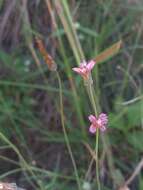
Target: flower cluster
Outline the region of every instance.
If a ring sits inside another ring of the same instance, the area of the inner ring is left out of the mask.
[[[102,132],[106,130],[106,127],[108,122],[108,118],[106,114],[105,113],[101,113],[100,115],[99,113],[98,119],[96,116],[92,115],[91,115],[87,118],[90,120],[91,124],[89,128],[89,131],[94,134],[98,128]],[[93,68],[94,67],[96,62],[93,60],[92,60],[88,62],[84,61],[81,63],[79,67],[77,67],[73,68],[73,72],[74,71],[81,75],[85,81],[88,81],[89,79],[89,77]]]
[[[103,133],[106,129],[106,127],[108,122],[108,118],[106,114],[105,113],[101,113],[97,119],[96,116],[92,115],[91,115],[87,118],[90,120],[91,124],[89,130],[91,133],[95,133],[97,129],[100,129]]]

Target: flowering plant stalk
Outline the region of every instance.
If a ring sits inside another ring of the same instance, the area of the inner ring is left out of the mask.
[[[95,149],[96,157],[96,177],[98,190],[102,190],[101,189],[99,174],[98,156],[99,142],[99,129],[100,131],[104,131],[106,130],[106,126],[108,122],[108,118],[106,114],[104,113],[100,113],[98,117],[98,114],[96,102],[94,96],[93,82],[91,72],[94,67],[96,63],[94,60],[92,60],[88,62],[84,61],[81,63],[79,67],[73,68],[73,71],[77,72],[83,79],[86,86],[90,101],[91,101],[91,104],[94,110],[94,115],[91,115],[87,118],[90,120],[91,124],[89,128],[89,132],[93,134],[97,133],[96,134],[96,145]]]
[[[95,149],[96,157],[96,178],[98,189],[99,190],[101,190],[100,184],[98,160],[98,155],[99,135],[99,131],[103,131],[102,132],[106,130],[106,126],[108,121],[107,115],[105,113],[101,113],[99,114],[97,110],[97,107],[94,95],[93,82],[91,72],[94,67],[96,63],[94,60],[92,60],[88,62],[84,61],[81,63],[79,67],[73,68],[73,71],[77,72],[83,78],[89,97],[92,106],[94,111],[94,114],[89,115],[89,117],[88,118],[91,123],[89,130],[90,133],[95,134],[96,132],[96,145]],[[40,39],[36,39],[37,44],[40,51],[43,56],[45,61],[48,65],[50,70],[56,71],[59,83],[60,89],[61,87],[61,82],[57,69],[57,67],[54,61],[51,56],[47,53]],[[63,115],[63,111],[62,111],[61,116],[62,120],[62,124],[65,137],[67,145],[73,164],[77,180],[77,182],[79,189],[81,189],[80,182],[76,166],[72,153],[69,142],[68,143],[68,138],[65,130],[64,123]],[[60,100],[61,104],[62,105],[62,100]],[[62,108],[61,110],[63,110],[62,106],[60,107]],[[60,97],[62,97],[61,95],[60,93]]]

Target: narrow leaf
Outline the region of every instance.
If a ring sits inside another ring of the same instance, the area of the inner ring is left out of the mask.
[[[118,53],[118,52],[120,49],[122,42],[121,40],[119,41],[118,42],[114,44],[110,47],[105,50],[98,55],[97,55],[95,59],[96,63],[100,63],[103,62],[108,59],[112,57],[117,53]]]

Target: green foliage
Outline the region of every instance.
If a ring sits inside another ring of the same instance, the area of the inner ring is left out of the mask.
[[[127,139],[131,146],[133,146],[134,149],[138,152],[142,152],[143,151],[142,147],[143,141],[143,136],[141,131],[135,131],[133,132],[131,134],[131,132],[128,134]]]
[[[113,172],[119,184],[123,183],[125,177],[130,175],[142,152],[143,136],[142,132],[143,104],[142,98],[138,99],[129,103],[124,100],[132,100],[142,96],[142,45],[141,47],[142,38],[140,14],[139,6],[133,6],[124,1],[116,3],[113,0],[101,2],[93,0],[89,1],[74,1],[70,3],[64,0],[62,5],[64,17],[55,17],[57,27],[54,31],[46,6],[43,1],[39,1],[33,6],[29,1],[27,11],[30,13],[29,26],[23,25],[28,29],[26,34],[22,26],[23,19],[19,26],[20,26],[20,43],[10,51],[8,44],[3,44],[0,53],[0,137],[2,153],[0,157],[0,162],[7,166],[0,174],[0,179],[9,180],[9,176],[15,178],[19,177],[19,182],[32,189],[58,189],[67,190],[78,189],[77,184],[77,177],[67,149],[67,142],[70,144],[72,153],[76,163],[81,185],[85,179],[91,157],[91,153],[85,144],[89,144],[93,151],[95,144],[95,137],[88,133],[88,115],[93,112],[91,107],[81,78],[71,71],[73,67],[80,63],[81,59],[85,56],[87,60],[93,58],[97,59],[97,63],[103,63],[96,66],[93,75],[97,98],[97,103],[102,105],[100,110],[109,114],[109,123],[107,132],[103,138],[109,137],[109,142],[101,143],[100,149],[101,163],[101,176],[103,189],[113,189],[113,185],[114,181],[111,174]],[[32,34],[37,34],[43,37],[43,41],[47,46],[48,52],[54,52],[53,54],[58,66],[59,75],[62,82],[62,91],[59,85],[55,72],[49,72],[46,64],[36,65],[26,40],[30,31],[30,41],[38,55]],[[62,105],[64,110],[63,117],[67,134],[68,141],[66,141],[63,133],[61,121],[61,109]],[[95,169],[94,163],[89,176],[93,189],[95,186]],[[136,189],[143,189],[143,180],[141,174]],[[6,35],[8,40],[12,34],[15,39],[15,33],[10,31]],[[0,0],[0,11],[4,10],[4,1]],[[119,54],[116,55],[120,48],[121,44],[120,39],[122,39],[123,45]],[[61,93],[63,101],[61,106],[60,103]],[[17,5],[17,9],[21,11],[21,7]],[[17,25],[20,21],[16,17]],[[9,18],[7,25],[12,21]],[[50,35],[46,34],[49,29]],[[115,170],[111,167],[113,163]],[[11,153],[7,154],[10,149]],[[52,11],[56,9],[55,6]]]
[[[142,190],[143,188],[143,177],[141,176],[140,175],[139,182],[139,190]]]
[[[119,110],[116,111],[116,113],[110,113],[109,115],[110,121],[109,125],[111,125],[111,127],[116,128],[118,129],[126,132],[132,128],[139,127],[141,124],[141,119],[143,115],[141,108],[142,110],[142,101],[140,101],[138,102],[136,104],[136,102],[130,105],[126,106],[122,106],[122,108],[120,105],[120,112],[118,112]]]
[[[140,102],[134,103],[133,104],[128,106],[127,111],[127,113],[126,116],[127,114],[128,128],[133,128],[137,126],[140,126],[141,124],[141,118],[143,118],[142,105],[143,107],[143,101],[138,101]]]

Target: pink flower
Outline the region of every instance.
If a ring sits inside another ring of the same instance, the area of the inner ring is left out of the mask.
[[[87,118],[90,120],[91,124],[89,130],[90,132],[94,134],[96,131],[96,129],[100,129],[102,132],[106,130],[106,126],[108,122],[108,118],[106,114],[105,113],[101,113],[97,119],[96,116],[92,115],[91,115]]]
[[[96,62],[93,60],[92,60],[88,62],[84,61],[81,63],[79,67],[76,67],[72,69],[74,71],[81,75],[86,81],[88,79],[92,69],[93,69],[94,66]]]

